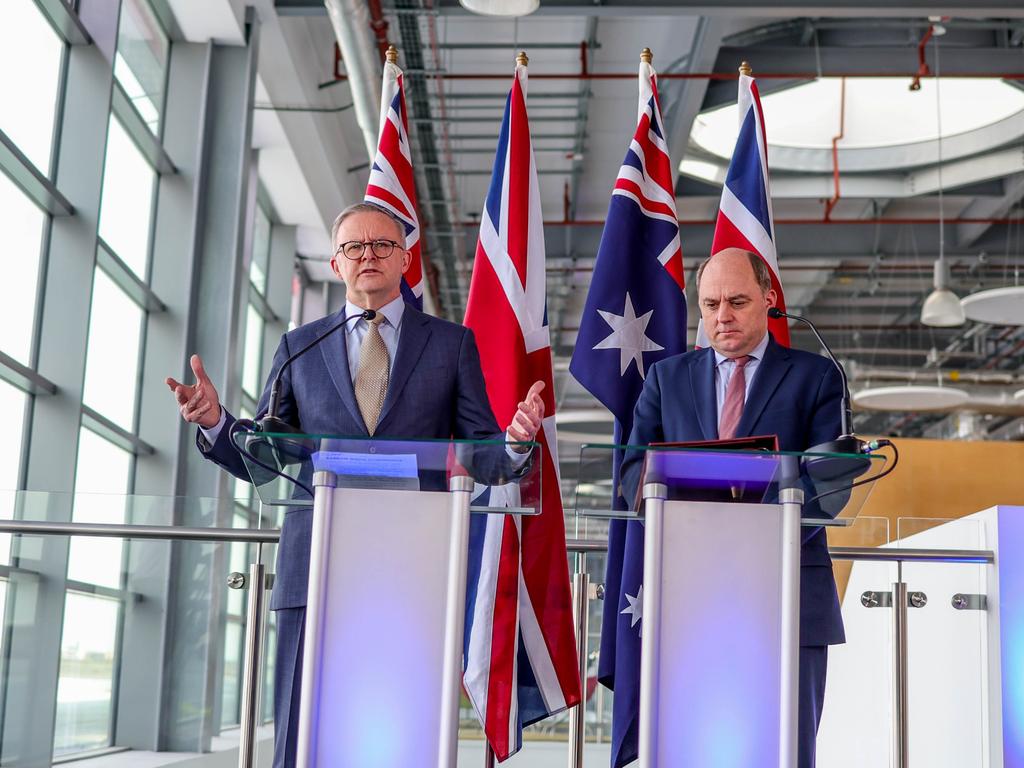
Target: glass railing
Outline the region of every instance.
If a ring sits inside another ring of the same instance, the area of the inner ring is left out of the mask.
[[[0,492],[0,594],[0,687],[3,722],[0,765],[49,765],[51,761],[130,750],[142,753],[162,751],[194,753],[229,750],[238,743],[239,699],[243,673],[242,641],[245,630],[245,591],[227,586],[231,569],[243,570],[259,555],[270,558],[275,532],[263,534],[264,544],[230,538],[252,536],[260,512],[248,500],[29,492]]]
[[[258,558],[272,572],[277,531],[263,520],[280,511],[248,499],[212,499],[19,492],[0,495],[0,670],[2,721],[0,764],[20,765],[93,755],[91,766],[103,766],[106,752],[133,750],[140,761],[157,752],[214,752],[236,765],[245,675],[248,584],[239,579]],[[910,766],[986,765],[1016,746],[1014,708],[1019,705],[1019,630],[1024,578],[1016,574],[1022,527],[1009,525],[1024,515],[1019,506],[953,520],[862,515],[846,525],[827,528],[848,642],[830,648],[826,703],[819,735],[819,764],[831,768],[893,765],[902,708]],[[608,766],[614,694],[596,682],[602,615],[607,520],[593,517],[575,535],[589,552],[570,552],[566,573],[588,573],[585,710],[578,725],[568,711],[525,729],[523,750],[502,765],[539,767],[566,765],[575,728],[582,727],[584,742],[577,766]],[[262,763],[272,748],[275,612],[265,611],[260,664],[255,754]],[[459,711],[458,767],[484,765],[484,743],[475,712],[465,698]],[[905,621],[898,641],[893,597],[897,583],[906,589]]]

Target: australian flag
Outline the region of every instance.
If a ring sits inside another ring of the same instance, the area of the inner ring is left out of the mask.
[[[625,442],[631,430],[633,411],[650,365],[665,357],[686,351],[686,310],[682,256],[670,161],[658,99],[656,74],[646,54],[639,68],[639,122],[614,186],[590,288],[569,370],[577,380],[610,409],[615,418],[615,442]],[[612,750],[612,767],[623,766],[637,759],[643,556],[643,528],[640,522],[613,521],[610,531],[598,676],[601,683],[614,690]],[[619,491],[620,454],[615,460],[613,475],[613,506],[624,510],[628,504]]]

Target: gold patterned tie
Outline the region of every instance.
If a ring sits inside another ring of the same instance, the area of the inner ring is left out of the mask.
[[[390,359],[379,329],[380,323],[386,318],[379,311],[374,318],[368,321],[368,331],[361,345],[359,362],[354,384],[355,394],[360,411],[369,434],[374,434],[387,392],[390,368]]]

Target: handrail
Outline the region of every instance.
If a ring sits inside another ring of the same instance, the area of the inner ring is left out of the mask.
[[[15,520],[0,520],[0,533],[128,538],[133,539],[151,539],[261,543],[274,544],[280,540],[280,529],[209,528],[176,526],[85,523]],[[989,550],[925,549],[904,549],[877,547],[830,547],[828,551],[832,559],[866,561],[973,563],[994,563],[994,552]],[[607,552],[607,542],[600,539],[566,538],[567,553]]]
[[[152,525],[107,524],[97,523],[72,523],[20,520],[2,520],[0,524],[0,533],[102,537],[146,539],[246,542],[251,543],[278,543],[280,536],[280,529],[257,529]]]

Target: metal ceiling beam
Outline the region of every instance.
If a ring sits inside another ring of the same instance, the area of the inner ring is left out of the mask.
[[[818,0],[791,0],[781,3],[771,0],[646,0],[641,4],[628,0],[604,0],[598,5],[578,0],[545,0],[534,15],[571,16],[584,15],[640,17],[684,14],[708,16],[737,17],[757,16],[774,18],[811,15],[822,16],[892,17],[942,15],[973,17],[998,16],[1024,18],[1024,10],[1018,0],[979,0],[975,3],[935,2],[931,0],[902,0],[896,3],[883,0],[831,0],[826,6]],[[457,0],[439,0],[435,6],[441,15],[471,15]]]
[[[917,46],[909,43],[904,45],[870,46],[800,46],[790,45],[722,46],[712,71],[731,74],[741,60],[749,60],[756,78],[758,71],[778,73],[819,73],[822,77],[835,73],[865,76],[877,74],[916,73],[919,67]],[[942,47],[941,72],[943,77],[1013,74],[1020,76],[1024,69],[1020,48],[992,47]],[[932,66],[933,52],[929,47],[926,55]]]
[[[1024,199],[1024,172],[1011,175],[1003,180],[1004,192],[1003,196],[996,198],[977,198],[961,213],[964,215],[986,217],[1005,217]],[[957,225],[956,232],[956,239],[959,246],[964,248],[973,246],[990,228],[992,224],[982,223]]]

